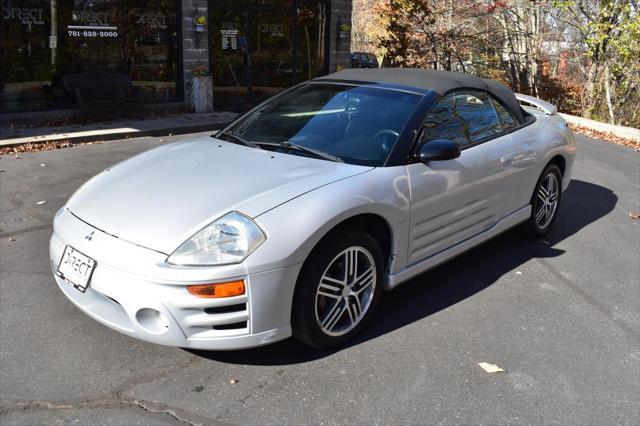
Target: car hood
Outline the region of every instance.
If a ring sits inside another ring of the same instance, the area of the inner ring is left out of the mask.
[[[300,195],[336,181],[368,171],[371,167],[358,166],[246,147],[211,138],[203,138],[166,145],[141,154],[104,171],[83,185],[69,200],[66,207],[78,218],[99,229],[117,237],[150,249],[169,254],[196,232],[217,218],[232,210],[237,210],[252,218]]]

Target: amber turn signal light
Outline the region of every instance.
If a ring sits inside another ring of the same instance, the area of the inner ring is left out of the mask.
[[[192,295],[203,298],[221,298],[237,296],[245,294],[244,280],[230,282],[210,284],[194,285],[187,286],[187,289]]]

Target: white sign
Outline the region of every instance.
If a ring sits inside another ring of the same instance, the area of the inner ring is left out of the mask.
[[[237,50],[237,41],[238,29],[222,29],[220,30],[222,38],[221,43],[222,50],[226,50],[230,48],[232,50]]]

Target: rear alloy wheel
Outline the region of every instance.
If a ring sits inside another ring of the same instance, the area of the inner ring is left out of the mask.
[[[341,344],[353,338],[361,330],[372,315],[380,296],[383,258],[382,253],[375,239],[363,232],[356,230],[348,230],[329,238],[319,245],[310,256],[304,266],[297,284],[294,301],[292,322],[295,336],[300,340],[319,349],[327,349]]]
[[[562,185],[562,178],[560,170],[555,164],[550,164],[543,172],[534,191],[531,202],[532,210],[532,214],[527,224],[528,232],[537,238],[546,235],[552,228],[556,218],[561,199]]]

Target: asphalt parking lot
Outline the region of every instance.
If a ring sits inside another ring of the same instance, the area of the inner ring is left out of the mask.
[[[528,240],[513,230],[386,294],[371,328],[349,347],[326,353],[318,352],[290,340],[263,348],[229,352],[192,352],[140,342],[106,328],[77,310],[56,287],[48,265],[48,242],[53,214],[84,181],[112,164],[160,144],[190,136],[117,141],[46,152],[0,156],[0,424],[26,424],[138,425],[181,424],[572,424],[581,425],[640,424],[640,222],[628,214],[640,211],[640,154],[629,149],[580,137],[574,180],[564,196],[557,225],[545,241]],[[481,362],[497,364],[507,372],[489,375],[477,365]]]

